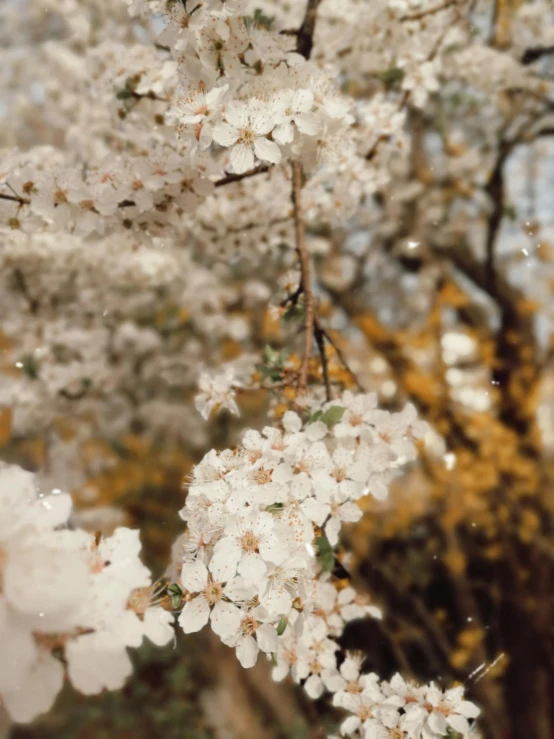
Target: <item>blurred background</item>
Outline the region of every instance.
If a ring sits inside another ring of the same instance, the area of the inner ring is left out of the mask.
[[[445,70],[440,94],[424,108],[407,110],[407,145],[387,163],[395,177],[377,188],[371,206],[342,224],[311,222],[307,241],[316,266],[320,312],[365,390],[377,392],[382,406],[397,409],[409,400],[432,426],[417,463],[397,480],[386,502],[368,501],[363,521],[346,531],[339,558],[353,580],[384,611],[384,619],[350,624],[341,643],[366,655],[366,668],[388,678],[396,671],[419,680],[462,684],[483,710],[480,730],[487,739],[552,739],[554,732],[554,214],[553,21],[551,3],[474,2],[473,36],[479,49],[506,54],[516,67],[481,81],[485,53],[462,81]],[[278,280],[284,290],[293,261],[290,213],[268,228],[253,229],[248,201],[234,212],[233,234],[208,227],[212,213],[205,211],[187,249],[136,232],[80,240],[19,231],[0,243],[0,458],[38,472],[42,486],[69,489],[75,502],[74,524],[105,533],[122,524],[141,527],[145,562],[160,577],[171,559],[171,545],[183,528],[178,513],[185,499],[187,475],[207,450],[235,445],[245,427],[259,428],[286,409],[287,396],[259,392],[240,395],[240,419],[223,413],[205,424],[193,405],[200,371],[225,362],[248,372],[266,345],[287,350],[293,363],[299,346],[297,327],[266,307]],[[109,737],[204,739],[321,739],[340,719],[323,701],[312,703],[297,686],[271,683],[269,664],[243,671],[230,650],[203,632],[162,650],[145,647],[134,653],[135,674],[123,691],[85,699],[67,687],[52,712],[29,726],[5,728],[10,739],[103,739]],[[115,38],[121,45],[135,43],[145,29],[129,28],[127,10],[98,1],[48,3],[0,1],[0,146],[78,146],[85,135],[93,158],[95,146],[119,150],[126,140],[125,120],[147,127],[160,112],[159,103],[149,99],[130,112],[105,81],[108,52],[85,61],[85,49]],[[359,77],[346,58],[346,90],[357,99],[395,89],[401,75]],[[96,117],[80,113],[75,101],[91,83],[112,100]],[[332,380],[352,388],[352,380],[329,347]],[[248,256],[251,240],[265,234],[270,255]],[[261,179],[261,199],[280,186],[271,173]],[[226,191],[230,202],[243,202],[245,191],[240,183]],[[320,370],[314,362],[310,381],[321,382]],[[221,219],[225,205],[210,204]]]

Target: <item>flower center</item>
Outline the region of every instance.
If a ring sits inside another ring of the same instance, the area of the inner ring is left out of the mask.
[[[352,694],[357,694],[361,692],[361,687],[358,681],[354,680],[350,681],[346,684],[346,692],[348,692]]]
[[[223,589],[221,584],[213,582],[208,582],[204,590],[204,595],[210,606],[215,604],[221,600],[223,596]]]
[[[241,546],[244,551],[249,552],[256,552],[258,548],[259,544],[259,540],[252,531],[247,531],[241,538]]]
[[[256,481],[259,485],[268,484],[271,480],[272,471],[262,468],[257,471],[256,476]]]
[[[57,205],[68,202],[67,198],[67,194],[63,189],[59,188],[54,192],[54,203]]]
[[[318,660],[316,658],[310,665],[310,672],[316,675],[318,675],[322,672],[322,667]]]
[[[250,129],[243,129],[240,133],[239,140],[238,138],[238,143],[248,144],[252,144],[255,138],[254,132]]]
[[[362,705],[359,712],[359,717],[362,721],[362,722],[367,720],[373,717],[372,711],[371,708],[365,705]]]
[[[138,588],[132,591],[128,600],[128,607],[138,615],[142,617],[151,604],[151,589],[147,586],[142,588]]]
[[[241,631],[244,636],[249,636],[255,633],[258,625],[256,619],[252,616],[248,616],[241,621]]]

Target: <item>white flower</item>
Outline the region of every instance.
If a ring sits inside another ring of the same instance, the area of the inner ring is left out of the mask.
[[[294,138],[294,123],[300,133],[312,136],[316,134],[320,128],[320,122],[318,116],[311,112],[314,101],[314,95],[310,90],[304,89],[295,90],[287,89],[278,92],[271,101],[271,106],[275,113],[277,124],[273,132],[273,139],[282,146],[291,143]]]
[[[185,633],[193,633],[199,631],[210,621],[212,629],[217,635],[223,638],[231,636],[239,627],[241,619],[241,613],[238,607],[229,601],[235,598],[240,589],[240,581],[232,581],[225,586],[211,579],[207,568],[200,560],[192,563],[183,565],[181,576],[181,580],[185,589],[197,595],[187,602],[180,615],[178,620]]]
[[[215,116],[219,111],[224,97],[230,85],[223,85],[206,91],[203,85],[197,89],[189,92],[187,96],[178,100],[174,106],[168,113],[168,120],[175,123],[179,130],[189,131],[201,150],[207,149],[212,142],[213,120]]]
[[[132,665],[125,644],[115,635],[105,631],[81,635],[66,645],[65,652],[68,665],[68,675],[75,688],[86,695],[97,694],[105,688],[111,690],[116,690],[122,687],[132,671]]]
[[[257,607],[243,614],[236,632],[222,641],[229,646],[236,648],[236,654],[239,661],[244,668],[249,668],[254,666],[257,660],[257,656],[260,650],[267,654],[276,653],[278,648],[278,638],[276,629],[268,613],[263,608]]]
[[[30,722],[38,715],[51,709],[55,699],[62,687],[64,678],[64,670],[61,662],[45,650],[41,650],[21,681],[14,680],[14,673],[10,671],[11,683],[9,687],[1,692],[2,702],[10,717],[17,722]]]
[[[230,160],[232,171],[238,174],[248,171],[254,167],[255,157],[262,161],[277,164],[281,159],[281,151],[275,142],[269,140],[267,136],[275,126],[275,120],[270,110],[264,111],[242,103],[233,101],[226,108],[224,116],[226,121],[216,125],[213,130],[213,139],[222,146],[231,147]]]
[[[234,518],[226,525],[224,535],[215,545],[214,552],[209,569],[215,579],[222,581],[227,581],[231,579],[238,573],[248,584],[259,584],[267,571],[266,561],[278,565],[286,556],[286,549],[283,541],[278,538],[276,530],[276,522],[274,516],[270,513],[253,511]]]
[[[207,420],[214,409],[226,408],[234,415],[239,415],[239,409],[235,401],[235,392],[234,387],[236,382],[233,370],[227,370],[212,377],[205,373],[201,375],[198,383],[201,392],[195,396],[195,402],[196,406],[203,418]]]

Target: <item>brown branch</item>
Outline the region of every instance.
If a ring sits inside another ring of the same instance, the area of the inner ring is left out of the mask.
[[[263,173],[268,172],[270,168],[270,165],[260,165],[253,169],[241,174],[228,174],[214,183],[215,187],[219,187],[236,182],[238,182],[244,179]]]
[[[261,165],[242,174],[227,174],[223,177],[213,183],[216,188],[240,181],[269,171],[271,165]],[[133,207],[136,205],[135,201],[126,199],[117,204],[119,208]]]
[[[296,248],[300,266],[300,281],[304,298],[305,320],[304,353],[298,380],[298,390],[303,393],[306,389],[309,363],[314,335],[315,311],[315,302],[311,287],[311,261],[305,244],[305,229],[303,217],[301,198],[301,192],[303,184],[303,173],[301,164],[293,160],[292,167],[292,200],[294,212]]]
[[[421,20],[422,19],[435,14],[452,6],[456,4],[456,0],[448,0],[448,1],[429,9],[423,10],[413,14],[408,14],[400,17],[399,20],[401,22]]]
[[[316,317],[315,326],[315,337],[321,361],[323,378],[325,387],[326,397],[326,401],[330,401],[332,398],[332,393],[329,375],[328,364],[328,359],[325,350],[325,342],[324,333]]]
[[[554,54],[554,45],[543,47],[537,47],[526,49],[523,53],[520,59],[521,64],[528,65],[533,63],[544,56],[550,55]]]
[[[317,11],[321,0],[308,0],[306,11],[303,21],[297,33],[297,44],[296,51],[307,59],[310,58],[313,46],[313,39],[317,16]]]
[[[25,198],[20,197],[15,195],[9,195],[0,193],[0,199],[19,203],[21,205],[26,205],[30,204],[30,200]]]
[[[324,339],[328,342],[335,352],[338,359],[344,368],[350,375],[354,381],[358,390],[365,393],[365,389],[358,378],[355,372],[351,368],[344,353],[330,334],[321,324],[318,317],[316,317],[316,328],[321,334]]]

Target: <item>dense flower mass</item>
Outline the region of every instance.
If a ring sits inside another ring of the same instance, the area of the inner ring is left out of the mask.
[[[364,496],[385,500],[392,480],[412,461],[426,429],[410,403],[397,413],[377,407],[400,408],[410,394],[424,412],[440,401],[445,414],[428,413],[438,445],[473,438],[455,413],[457,404],[488,409],[502,374],[507,393],[538,395],[532,371],[509,377],[512,354],[531,355],[536,332],[552,322],[551,278],[536,215],[551,208],[535,195],[551,190],[549,166],[542,187],[528,187],[527,170],[539,170],[552,129],[554,86],[545,64],[554,45],[552,2],[500,3],[494,15],[488,2],[421,0],[50,0],[45,19],[44,0],[20,0],[0,7],[0,303],[0,419],[16,441],[37,433],[46,438],[46,467],[36,478],[16,467],[0,467],[0,697],[12,719],[23,722],[50,708],[65,678],[86,695],[120,687],[132,669],[126,648],[172,639],[170,603],[185,634],[210,626],[246,668],[255,665],[260,652],[271,660],[276,681],[289,675],[315,700],[327,692],[346,713],[340,735],[376,739],[435,739],[453,732],[466,736],[478,711],[458,687],[446,691],[362,673],[359,658],[343,655],[337,642],[349,620],[383,616],[379,608],[333,575],[343,525],[360,521]],[[67,526],[72,501],[54,488],[100,491],[86,483],[111,465],[123,438],[137,449],[177,449],[198,458],[181,515],[188,527],[176,546],[171,587],[154,585],[140,558],[138,533],[122,528],[106,539]],[[251,390],[262,394],[274,425],[246,432],[236,449],[215,450],[235,443],[242,403]],[[508,221],[535,242],[522,271],[520,241],[499,256],[493,246]],[[482,317],[492,371],[474,372],[476,316]],[[441,348],[431,359],[421,328],[427,319]],[[404,355],[392,340],[396,331],[415,337],[413,353]],[[444,383],[417,370],[435,362],[445,365]],[[488,342],[500,325],[501,351],[493,356]],[[387,382],[372,381],[375,362],[389,371]],[[468,374],[485,387],[479,395],[460,380]],[[533,321],[529,287],[544,321]],[[471,311],[466,282],[481,296]],[[200,423],[223,410],[220,426]],[[360,329],[371,345],[358,353]],[[69,419],[70,433],[58,431],[60,419]],[[354,346],[354,365],[341,340]],[[90,449],[110,449],[107,461]],[[514,331],[528,334],[520,346]],[[462,321],[464,333],[449,330]]]
[[[57,490],[49,494],[40,494],[33,475],[15,466],[0,466],[0,502],[2,510],[0,525],[0,699],[13,721],[25,722],[50,709],[66,677],[78,691],[88,695],[122,687],[132,668],[126,647],[138,647],[145,637],[160,647],[173,639],[173,615],[156,604],[149,571],[139,560],[140,543],[137,531],[119,527],[110,538],[100,539],[83,531],[66,528],[72,502],[68,495]]]

